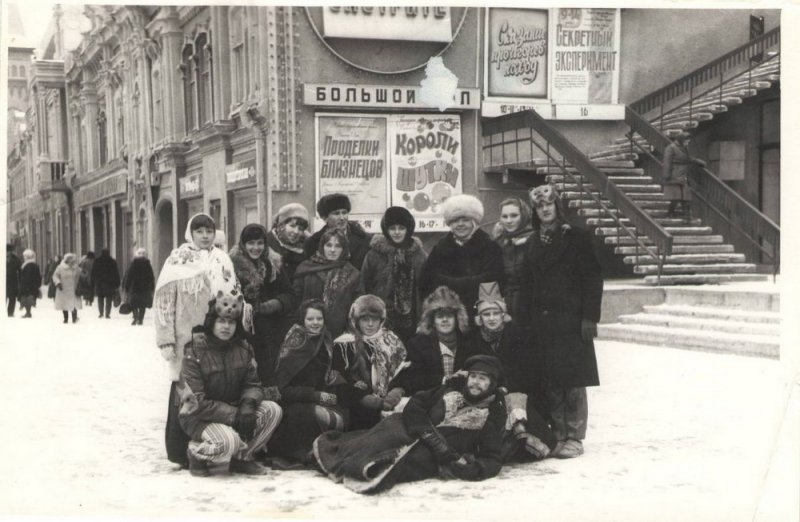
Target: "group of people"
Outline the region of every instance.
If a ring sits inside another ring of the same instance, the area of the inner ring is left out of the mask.
[[[154,273],[145,249],[140,248],[135,251],[134,258],[121,281],[117,261],[112,258],[108,249],[103,249],[98,257],[90,250],[80,261],[75,253],[67,253],[62,257],[57,255],[47,263],[43,276],[34,251],[30,249],[23,250],[23,262],[19,260],[11,243],[6,246],[6,296],[8,317],[14,317],[17,300],[25,311],[23,318],[31,318],[38,299],[43,297],[41,289],[43,283],[47,285],[47,296],[54,300],[55,308],[63,313],[63,323],[78,323],[78,310],[82,310],[83,302],[91,306],[97,298],[99,318],[110,318],[112,307],[124,303],[133,315],[132,325],[143,324],[145,310],[152,306],[155,278]]]
[[[190,217],[183,244],[168,256],[155,286],[154,304],[157,346],[170,365],[171,379],[165,440],[168,458],[202,477],[221,469],[259,475],[267,463],[275,469],[317,469],[357,492],[375,492],[401,482],[436,476],[478,481],[496,475],[505,462],[581,456],[588,418],[586,387],[599,384],[593,341],[600,316],[603,282],[589,233],[567,222],[556,187],[547,183],[530,189],[528,197],[503,200],[492,236],[480,228],[484,214],[482,202],[469,194],[451,196],[441,207],[449,232],[426,253],[408,209],[388,207],[381,220],[381,234],[372,236],[350,218],[351,202],[345,194],[323,195],[315,208],[326,226],[309,236],[309,211],[294,202],[279,209],[269,231],[261,224],[248,224],[241,230],[238,243],[228,253],[214,245],[216,222],[206,213]]]

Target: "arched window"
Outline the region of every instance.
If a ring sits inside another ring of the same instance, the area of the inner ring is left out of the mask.
[[[17,67],[16,65],[12,65],[11,68],[11,77],[16,77],[17,75]]]

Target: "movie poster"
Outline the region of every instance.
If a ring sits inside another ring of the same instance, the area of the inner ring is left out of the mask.
[[[548,74],[548,9],[523,9],[493,8],[488,10],[486,52],[487,66],[486,97],[506,97],[547,98]]]

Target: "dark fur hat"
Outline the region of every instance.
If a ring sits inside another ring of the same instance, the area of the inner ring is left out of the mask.
[[[446,286],[440,286],[429,295],[425,299],[422,305],[422,310],[416,333],[426,334],[430,334],[434,331],[433,324],[434,315],[437,310],[452,310],[456,315],[458,330],[465,334],[469,329],[469,318],[465,307],[456,293]]]
[[[331,212],[342,209],[346,209],[349,213],[351,210],[351,203],[349,197],[346,195],[341,193],[325,194],[317,203],[316,208],[319,216],[324,220]]]
[[[384,302],[380,297],[370,294],[366,294],[357,298],[350,307],[349,316],[350,324],[354,332],[358,330],[358,323],[359,319],[367,315],[375,316],[380,318],[382,323],[386,321],[387,315],[386,306]]]

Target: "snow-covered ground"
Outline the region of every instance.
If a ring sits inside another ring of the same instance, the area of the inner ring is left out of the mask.
[[[272,472],[262,477],[226,476],[196,479],[165,460],[163,430],[169,384],[165,365],[155,348],[151,312],[142,326],[132,327],[128,315],[98,320],[95,308],[83,310],[78,324],[64,324],[48,299],[34,310],[34,319],[0,319],[0,344],[3,356],[0,377],[5,389],[0,408],[3,425],[0,447],[6,448],[0,482],[0,515],[188,516],[224,513],[242,516],[309,518],[416,518],[497,520],[502,512],[505,519],[650,521],[663,520],[783,520],[796,519],[798,394],[781,363],[772,360],[605,342],[597,343],[602,386],[589,390],[590,417],[584,457],[505,467],[498,478],[480,483],[430,481],[401,485],[379,496],[360,496],[311,471]]]

